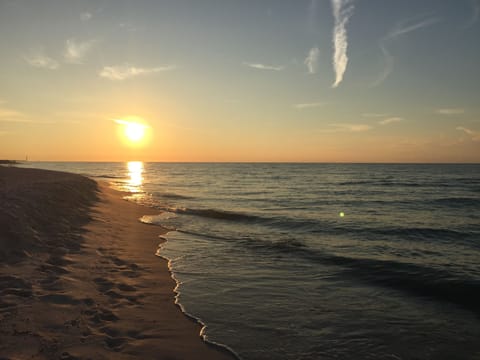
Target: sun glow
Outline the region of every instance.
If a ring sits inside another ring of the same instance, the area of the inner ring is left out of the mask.
[[[143,120],[139,118],[135,117],[131,117],[123,119],[114,119],[115,123],[120,125],[119,131],[121,136],[128,145],[144,145],[146,139],[149,126],[145,124]]]
[[[127,123],[129,124],[125,125],[124,132],[126,137],[131,141],[136,142],[142,140],[145,135],[145,126],[141,124],[135,123]]]

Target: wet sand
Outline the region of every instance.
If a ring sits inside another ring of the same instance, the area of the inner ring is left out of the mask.
[[[161,228],[140,223],[138,218],[156,211],[122,200],[122,194],[82,176],[65,173],[0,166],[0,359],[233,359],[230,354],[206,344],[200,339],[200,325],[187,318],[174,303],[174,282],[171,277],[165,260],[154,255],[160,240]]]

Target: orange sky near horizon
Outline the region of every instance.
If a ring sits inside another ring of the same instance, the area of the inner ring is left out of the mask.
[[[193,1],[186,7],[175,1],[154,2],[136,1],[134,6],[121,7],[118,2],[106,0],[103,7],[81,2],[48,0],[40,2],[0,2],[0,45],[4,50],[0,62],[0,158],[39,161],[89,161],[240,162],[480,162],[480,49],[478,42],[480,23],[476,9],[453,1],[398,2],[395,13],[381,3],[356,2],[350,13],[335,14],[329,1],[221,3],[209,8],[204,1]],[[133,118],[146,125],[146,139],[137,143],[125,140],[121,122]]]

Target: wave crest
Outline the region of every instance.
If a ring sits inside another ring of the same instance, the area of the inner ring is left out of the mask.
[[[213,209],[206,209],[184,208],[168,208],[168,211],[179,214],[192,215],[202,217],[222,220],[239,221],[251,221],[259,218],[256,216],[237,212],[221,210]]]

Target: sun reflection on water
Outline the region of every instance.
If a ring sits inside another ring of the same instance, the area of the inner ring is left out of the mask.
[[[144,166],[143,162],[139,161],[129,161],[127,163],[128,175],[129,179],[127,181],[126,186],[126,190],[133,193],[137,193],[142,192],[143,178]]]

